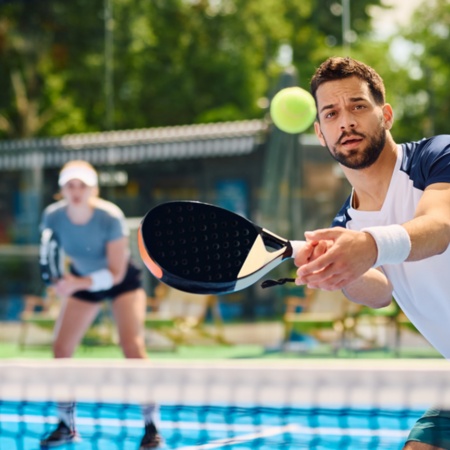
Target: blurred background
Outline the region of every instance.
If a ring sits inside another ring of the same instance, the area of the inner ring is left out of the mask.
[[[392,132],[397,142],[417,140],[430,135],[449,132],[450,79],[450,3],[446,0],[78,0],[67,2],[50,0],[0,0],[0,303],[1,339],[24,342],[24,311],[48,310],[48,293],[40,280],[37,259],[40,215],[44,207],[54,200],[59,168],[70,159],[87,159],[99,170],[101,196],[118,204],[128,217],[136,261],[135,232],[141,218],[150,209],[163,201],[189,199],[209,202],[233,210],[287,238],[301,239],[305,230],[328,226],[350,190],[338,167],[310,130],[300,135],[287,135],[272,125],[268,111],[272,96],[283,87],[297,85],[307,89],[315,68],[330,55],[351,56],[372,66],[383,76],[387,89],[387,101],[392,104],[397,118]],[[214,300],[213,308],[202,312],[201,320],[207,326],[218,318],[220,325],[265,323],[262,340],[266,348],[288,340],[286,324],[287,298],[308,298],[308,292],[285,288],[262,290],[258,285]],[[144,270],[150,313],[157,313],[161,305],[150,305],[156,299],[154,278]],[[222,342],[256,342],[258,333],[241,331],[243,338],[226,331]],[[288,261],[276,270],[285,277],[294,267]],[[274,323],[278,326],[272,339],[267,331]],[[41,327],[51,329],[52,321]],[[155,317],[148,328],[156,327]]]

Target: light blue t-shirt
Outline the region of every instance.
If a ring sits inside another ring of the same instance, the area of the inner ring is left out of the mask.
[[[107,243],[129,235],[129,231],[126,225],[124,213],[115,204],[98,198],[95,202],[94,211],[90,220],[84,224],[73,224],[67,214],[67,202],[62,200],[48,206],[44,211],[42,217],[41,230],[48,228],[52,229],[57,236],[64,253],[68,256],[75,271],[81,275],[85,275],[108,267],[106,248]]]

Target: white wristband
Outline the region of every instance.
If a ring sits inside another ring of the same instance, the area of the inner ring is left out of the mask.
[[[386,264],[399,264],[405,261],[409,255],[411,250],[411,242],[409,234],[403,226],[396,224],[395,225],[370,227],[361,229],[361,231],[368,233],[372,236],[376,243],[378,251],[377,259],[374,265],[376,267]]]
[[[100,270],[93,272],[88,275],[92,281],[92,285],[88,290],[92,292],[101,291],[107,290],[113,287],[113,276],[111,272],[107,269],[100,269]]]

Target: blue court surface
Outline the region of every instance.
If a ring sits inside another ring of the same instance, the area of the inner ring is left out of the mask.
[[[160,431],[165,441],[164,448],[181,450],[208,449],[283,449],[287,450],[304,449],[328,450],[333,449],[401,449],[410,428],[423,411],[359,409],[307,409],[258,407],[182,406],[166,406],[162,405]],[[79,403],[77,411],[78,430],[82,437],[82,442],[57,448],[79,450],[137,450],[143,431],[143,425],[140,407],[136,405]],[[40,437],[54,427],[56,406],[52,403],[23,402],[0,402],[0,450],[38,450]]]

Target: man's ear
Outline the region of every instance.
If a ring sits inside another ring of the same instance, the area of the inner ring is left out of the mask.
[[[314,126],[315,132],[322,146],[326,147],[326,143],[322,133],[321,131],[320,124],[318,121],[315,121]]]
[[[390,104],[386,103],[382,108],[385,125],[386,130],[390,130],[392,128],[394,121],[394,114],[392,106]]]

